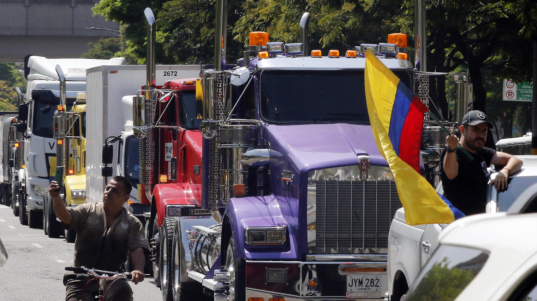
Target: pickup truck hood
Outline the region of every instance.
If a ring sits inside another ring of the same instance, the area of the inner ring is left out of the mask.
[[[380,165],[387,166],[385,159],[381,156],[375,142],[370,125],[359,125],[339,123],[340,124],[319,124],[297,125],[267,125],[266,129],[272,149],[280,151],[291,160],[298,170],[308,170],[332,167],[358,164],[357,155],[370,155],[371,165]],[[275,144],[280,144],[277,148]]]

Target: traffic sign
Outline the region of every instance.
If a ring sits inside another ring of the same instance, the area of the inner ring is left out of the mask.
[[[533,98],[533,82],[526,82],[516,83],[511,80],[504,79],[503,84],[503,101],[514,101],[531,102]]]

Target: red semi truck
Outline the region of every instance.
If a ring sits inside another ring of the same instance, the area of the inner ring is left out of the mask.
[[[170,289],[169,276],[171,272],[168,265],[175,222],[174,217],[187,215],[192,216],[209,215],[210,211],[201,209],[202,183],[201,175],[202,155],[202,136],[199,130],[201,120],[196,117],[196,78],[168,80],[161,89],[156,89],[154,93],[159,94],[153,108],[144,108],[152,111],[151,116],[146,122],[150,129],[141,142],[142,146],[140,158],[144,196],[149,198],[151,202],[151,208],[147,230],[147,235],[151,246],[155,283],[161,287],[164,295],[168,295]]]

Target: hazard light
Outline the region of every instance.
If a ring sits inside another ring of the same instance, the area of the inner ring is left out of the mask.
[[[63,145],[64,143],[63,139],[57,139],[57,145]]]
[[[347,50],[346,53],[346,57],[349,58],[356,58],[357,56],[357,51],[353,50]]]
[[[13,124],[15,122],[17,122],[17,120],[18,119],[14,118],[12,120]]]
[[[19,143],[17,142],[15,142],[14,145],[14,147],[18,148],[19,147]]]
[[[186,85],[193,85],[196,83],[193,81],[183,81],[183,84]]]
[[[258,53],[259,60],[260,59],[265,59],[269,57],[269,52],[265,51],[262,51]]]
[[[24,165],[26,164],[22,164],[21,168],[22,166],[23,170],[26,166]]]
[[[408,54],[403,52],[399,52],[397,56],[399,57],[397,58],[404,60],[408,60]]]
[[[311,57],[316,58],[320,58],[322,57],[322,53],[321,50],[312,50],[311,53]]]
[[[68,175],[74,175],[74,169],[68,169]]]
[[[266,46],[267,42],[269,41],[269,37],[268,33],[264,32],[250,32],[249,37],[249,46]]]
[[[407,46],[407,35],[402,33],[393,33],[388,35],[388,43],[393,44],[400,48],[406,48]]]
[[[168,178],[167,175],[163,174],[162,173],[159,177],[159,182],[162,183],[166,183],[168,182]]]
[[[339,50],[329,50],[329,57],[332,58],[339,58]]]
[[[64,110],[63,105],[57,105],[57,110],[61,112],[62,111]]]

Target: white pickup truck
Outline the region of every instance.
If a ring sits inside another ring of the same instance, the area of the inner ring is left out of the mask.
[[[438,240],[441,230],[448,225],[436,224],[410,226],[406,223],[404,209],[400,208],[396,213],[390,227],[388,239],[388,289],[392,301],[399,301],[403,295],[407,292],[410,285],[416,278],[418,274],[438,245]],[[510,177],[509,187],[507,191],[500,193],[493,186],[489,184],[487,200],[487,213],[515,210],[520,213],[531,211],[536,213],[537,202],[527,202],[534,200],[537,189],[537,156],[516,156],[524,162],[522,170]],[[491,177],[496,176],[492,173]]]

